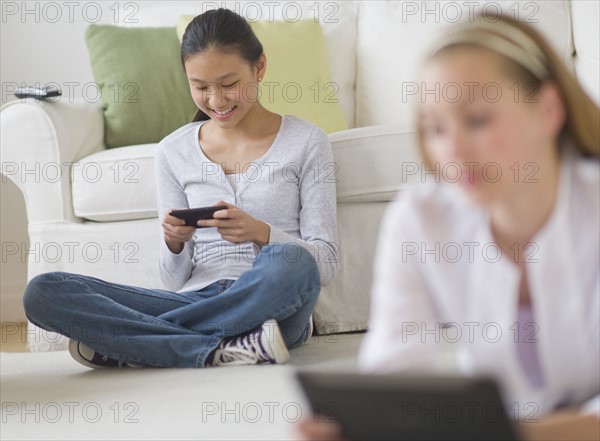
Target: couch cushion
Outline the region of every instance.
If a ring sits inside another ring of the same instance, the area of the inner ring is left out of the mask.
[[[367,202],[388,202],[398,190],[407,185],[412,185],[421,180],[421,162],[419,153],[416,147],[416,133],[404,126],[390,125],[357,128],[335,133],[329,136],[332,147],[337,169],[336,173],[337,181],[336,191],[338,203]]]
[[[528,22],[543,34],[571,69],[573,47],[571,35],[569,2],[552,0],[540,1],[516,2],[402,2],[375,1],[361,2],[358,16],[356,127],[383,124],[405,124],[414,122],[413,108],[418,95],[411,93],[412,87],[418,83],[418,73],[427,40],[433,33],[462,19],[468,20],[470,9],[492,13],[501,8],[502,13]]]
[[[74,209],[76,215],[83,218],[96,221],[117,221],[157,217],[156,189],[154,167],[154,152],[157,144],[146,144],[133,146],[110,149],[91,155],[79,161],[72,166],[72,190]]]
[[[180,46],[176,36],[175,25],[171,27],[157,28],[138,28],[134,29],[117,26],[99,25],[90,25],[86,32],[86,39],[94,78],[100,90],[105,119],[105,143],[108,148],[155,142],[159,142],[162,138],[191,120],[196,108],[189,91],[189,86],[179,59]]]

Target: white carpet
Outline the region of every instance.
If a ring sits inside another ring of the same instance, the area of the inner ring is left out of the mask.
[[[299,438],[294,423],[308,413],[308,405],[293,375],[296,369],[356,370],[356,352],[365,333],[315,336],[304,345],[291,351],[291,363],[287,365],[269,365],[198,369],[155,368],[95,370],[86,368],[73,360],[66,351],[0,354],[2,415],[1,440],[258,440],[290,440]]]

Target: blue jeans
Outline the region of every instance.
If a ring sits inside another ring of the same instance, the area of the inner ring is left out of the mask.
[[[94,277],[63,272],[50,272],[38,275],[31,279],[24,294],[24,305],[27,318],[38,327],[61,334],[81,342],[98,352],[118,360],[156,367],[204,367],[206,358],[227,337],[241,334],[258,326],[268,319],[275,319],[279,325],[286,344],[289,350],[305,342],[308,332],[308,322],[321,289],[319,271],[313,256],[304,248],[294,244],[301,252],[285,250],[285,244],[268,244],[263,247],[250,268],[236,280],[221,279],[198,291],[177,292],[111,283]]]

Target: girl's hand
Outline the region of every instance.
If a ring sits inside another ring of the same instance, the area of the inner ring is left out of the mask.
[[[559,441],[596,440],[600,439],[600,420],[597,416],[589,414],[581,414],[579,410],[575,408],[560,410],[543,417],[536,422],[520,422],[517,427],[520,429],[522,439],[532,441]]]
[[[316,421],[313,419],[309,418],[301,420],[297,423],[297,429],[302,438],[307,441],[346,441],[342,434],[342,430],[338,423],[321,421],[321,420]]]
[[[213,219],[201,220],[197,221],[199,226],[217,227],[217,230],[223,239],[233,243],[238,243],[250,241],[257,243],[261,247],[269,242],[270,229],[269,225],[257,219],[235,206],[221,200],[212,205],[225,205],[229,208],[214,212]]]
[[[161,224],[163,228],[164,239],[171,252],[178,254],[183,250],[184,243],[191,240],[196,230],[195,227],[185,226],[185,220],[170,215],[169,211],[175,208],[171,208],[165,215]]]

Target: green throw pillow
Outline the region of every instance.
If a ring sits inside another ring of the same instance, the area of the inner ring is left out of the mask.
[[[168,134],[191,121],[196,109],[180,59],[180,44],[174,27],[152,28],[131,28],[106,25],[90,25],[86,31],[85,36],[91,62],[92,72],[100,90],[105,120],[105,142],[107,148],[138,144],[158,142]]]
[[[278,21],[260,21],[249,24],[262,44],[267,58],[267,71],[261,83],[261,104],[266,108],[279,114],[292,114],[314,123],[328,133],[348,129],[337,95],[339,87],[331,81],[330,77],[327,50],[321,26],[312,20],[300,20],[296,22]],[[177,36],[181,42],[186,27],[195,16],[180,16],[177,26]]]

